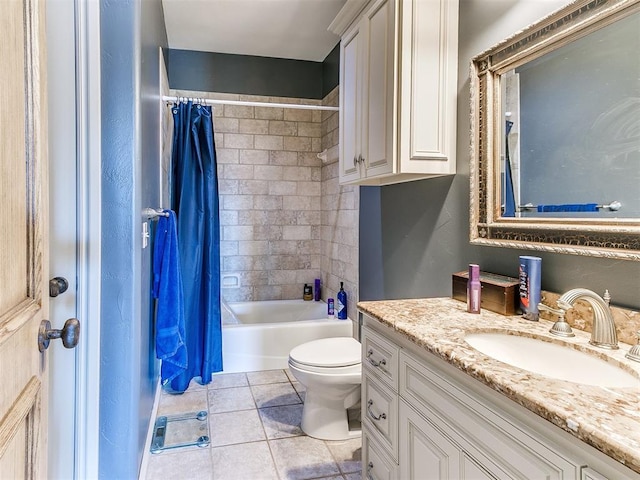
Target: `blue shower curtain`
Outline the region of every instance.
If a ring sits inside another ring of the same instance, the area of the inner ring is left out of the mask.
[[[176,104],[172,109],[174,121],[174,132],[172,149],[171,208],[176,212],[178,243],[183,285],[186,340],[188,363],[186,371],[170,381],[171,389],[177,392],[184,392],[192,379],[198,377],[202,384],[210,383],[212,374],[222,370],[221,310],[220,305],[220,248],[217,170],[211,107],[194,104],[190,101]]]
[[[503,191],[504,210],[502,216],[505,217],[515,217],[516,210],[515,197],[513,182],[513,178],[509,148],[509,135],[514,123],[514,122],[507,120],[505,128],[505,167]]]

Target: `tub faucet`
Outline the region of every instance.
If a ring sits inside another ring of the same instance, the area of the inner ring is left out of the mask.
[[[605,290],[604,299],[594,292],[590,290],[582,288],[578,288],[567,291],[557,301],[557,305],[564,310],[570,310],[577,299],[582,299],[589,303],[593,311],[593,323],[590,344],[603,348],[610,349],[618,349],[618,343],[615,323],[609,307],[609,302],[610,296],[608,290]]]

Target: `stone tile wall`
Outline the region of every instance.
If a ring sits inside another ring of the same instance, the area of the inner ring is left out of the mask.
[[[358,187],[339,187],[338,182],[338,113],[296,109],[225,105],[215,105],[214,122],[220,194],[222,293],[226,301],[247,301],[301,298],[304,283],[312,284],[315,278],[322,278],[323,299],[336,296],[340,281],[344,281],[349,300],[349,316],[354,319],[358,280],[358,220],[359,202]],[[190,97],[270,102],[338,105],[338,88],[322,100],[282,98],[172,90],[171,95]],[[322,163],[317,154],[327,148],[327,161]]]
[[[352,320],[357,320],[356,305],[358,299],[359,233],[359,186],[339,186],[338,152],[339,135],[338,131],[339,121],[339,112],[322,112],[322,149],[326,151],[327,158],[322,167],[322,221],[321,226],[322,252],[321,265],[323,286],[324,284],[323,298],[335,297],[340,285],[340,281],[343,281],[348,300],[348,315]],[[339,92],[338,87],[323,99],[323,105],[339,106]]]

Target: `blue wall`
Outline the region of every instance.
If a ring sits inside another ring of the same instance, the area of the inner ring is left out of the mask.
[[[340,56],[338,43],[322,62],[253,56],[170,49],[168,53],[169,86],[174,89],[183,90],[286,97],[299,98],[322,99],[336,87],[339,81],[339,66]]]
[[[153,404],[157,369],[151,341],[152,319],[150,292],[150,248],[142,250],[141,239],[142,207],[159,205],[159,142],[161,102],[159,98],[159,47],[167,45],[161,0],[137,0],[124,2],[103,1],[101,5],[102,131],[102,190],[103,206],[101,338],[100,457],[99,473],[101,478],[137,478]]]
[[[484,270],[517,277],[518,256],[533,251],[474,246],[469,243],[469,160],[470,128],[469,61],[475,55],[564,5],[566,1],[533,2],[529,0],[460,0],[457,144],[457,174],[452,177],[444,177],[382,187],[361,187],[360,224],[360,296],[361,300],[447,296],[451,295],[451,274],[466,269],[469,263],[479,263]],[[586,287],[602,294],[606,288],[610,290],[613,304],[634,309],[640,308],[640,262],[636,262],[547,253],[534,253],[543,258],[542,289],[560,292],[576,287]]]

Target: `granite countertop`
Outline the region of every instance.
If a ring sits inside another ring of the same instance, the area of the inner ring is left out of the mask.
[[[620,350],[608,351],[588,345],[591,334],[574,329],[575,337],[559,339],[547,333],[553,323],[545,320],[533,323],[518,316],[503,316],[483,309],[481,315],[467,313],[465,303],[449,298],[420,299],[358,302],[360,310],[401,334],[415,344],[436,355],[483,383],[640,474],[640,363],[629,361],[624,356],[631,346],[620,343]],[[592,352],[600,357],[619,364],[626,370],[639,376],[638,386],[629,388],[608,388],[573,383],[538,375],[498,361],[474,349],[463,340],[466,334],[480,331],[495,331],[515,333],[526,336],[545,337],[554,342],[569,343],[579,350]]]

